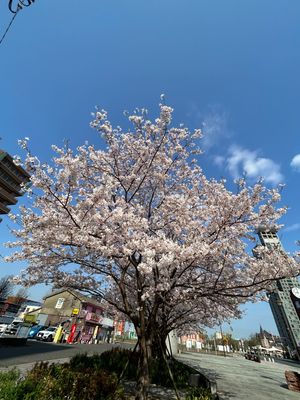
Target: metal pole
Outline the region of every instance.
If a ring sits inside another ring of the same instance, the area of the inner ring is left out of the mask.
[[[217,356],[217,352],[216,339],[216,334],[214,334],[214,341],[215,353]]]
[[[226,353],[225,348],[224,341],[223,337],[222,324],[220,324],[220,330],[222,341],[223,349],[224,357],[226,357]]]

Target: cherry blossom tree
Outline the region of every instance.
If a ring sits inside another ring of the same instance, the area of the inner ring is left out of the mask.
[[[75,152],[67,146],[60,148],[53,146],[55,154],[52,164],[43,163],[28,151],[25,167],[30,172],[33,192],[32,207],[22,207],[20,216],[22,227],[13,231],[17,240],[9,245],[18,249],[9,259],[14,261],[27,260],[28,266],[20,276],[20,282],[30,285],[42,282],[51,283],[61,287],[73,287],[102,297],[133,322],[138,336],[140,353],[139,378],[137,400],[146,398],[146,387],[149,381],[148,362],[152,351],[160,340],[161,344],[171,329],[204,320],[205,324],[239,315],[238,305],[250,298],[257,299],[274,279],[298,274],[298,265],[283,252],[261,246],[256,248],[256,259],[251,254],[255,230],[260,226],[274,226],[286,210],[276,205],[281,197],[277,189],[268,189],[260,182],[248,188],[243,180],[239,181],[237,192],[232,192],[226,188],[226,182],[207,178],[197,162],[201,157],[198,147],[201,137],[201,130],[190,131],[186,126],[171,127],[173,109],[161,103],[159,116],[153,121],[149,120],[146,110],[141,110],[128,117],[133,128],[124,131],[119,127],[113,128],[104,110],[97,110],[91,125],[102,135],[106,148],[100,149],[88,144],[78,147]],[[27,148],[27,141],[22,141],[23,148]]]

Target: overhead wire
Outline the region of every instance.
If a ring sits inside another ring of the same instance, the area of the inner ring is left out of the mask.
[[[15,12],[8,25],[0,40],[0,45],[1,45],[4,39],[12,25],[20,9],[19,7],[16,12]]]

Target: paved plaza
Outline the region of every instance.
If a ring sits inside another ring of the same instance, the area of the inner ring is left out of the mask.
[[[293,392],[287,389],[287,387],[284,374],[285,370],[292,370],[300,372],[300,366],[295,363],[278,363],[266,362],[258,363],[239,357],[226,357],[202,354],[189,354],[185,353],[178,356],[178,360],[182,361],[204,373],[208,377],[216,381],[218,393],[220,394],[220,400],[236,399],[237,400],[291,400],[296,399],[300,400],[300,393]]]

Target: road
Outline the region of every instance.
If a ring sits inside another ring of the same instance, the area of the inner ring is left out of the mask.
[[[200,371],[217,382],[217,389],[220,396],[220,400],[236,399],[237,400],[291,400],[296,399],[300,400],[300,393],[293,392],[287,389],[284,373],[286,369],[296,371],[300,373],[300,365],[289,363],[276,363],[266,362],[258,363],[239,357],[225,357],[202,354],[189,354],[185,353],[178,356],[178,360],[198,369]]]
[[[92,354],[99,353],[99,354],[114,347],[120,346],[129,348],[133,345],[125,344],[110,344],[106,343],[96,344],[75,344],[71,345],[65,344],[58,344],[41,342],[33,340],[28,340],[26,346],[0,346],[0,369],[12,366],[17,366],[25,364],[31,364],[39,361],[58,360],[58,359],[67,360],[76,354],[83,353]]]

